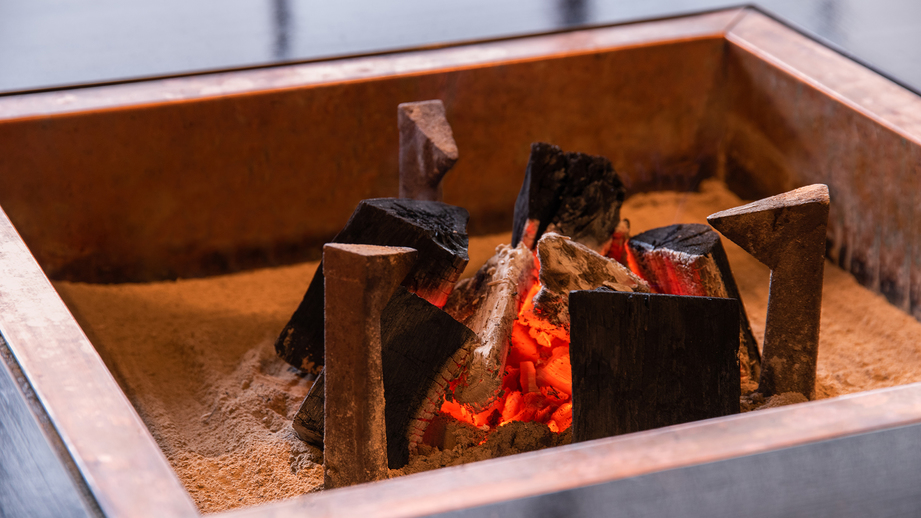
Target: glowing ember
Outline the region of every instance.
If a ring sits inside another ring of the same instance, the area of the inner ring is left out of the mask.
[[[513,328],[511,343],[506,362],[501,393],[488,407],[479,412],[453,401],[444,401],[440,411],[462,421],[478,427],[492,429],[512,421],[535,421],[546,424],[555,432],[562,432],[570,427],[572,420],[572,383],[569,350],[569,331],[541,319],[534,309],[532,300],[541,287],[540,283],[535,283],[522,305]]]

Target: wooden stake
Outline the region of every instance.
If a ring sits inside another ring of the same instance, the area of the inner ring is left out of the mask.
[[[747,374],[753,382],[760,377],[760,353],[726,255],[718,234],[707,225],[699,224],[676,224],[647,231],[630,239],[628,245],[631,257],[644,278],[652,285],[655,292],[664,294],[734,298],[739,301],[741,333],[740,356]]]
[[[443,306],[468,262],[466,225],[469,216],[466,210],[440,202],[387,198],[362,200],[341,232],[332,241],[336,243],[345,243],[411,247],[418,251],[419,259],[403,283],[406,288],[439,307]],[[324,266],[321,262],[302,301],[275,342],[275,348],[278,355],[293,366],[309,372],[318,372],[324,363],[323,316],[324,303],[323,298]]]
[[[471,352],[479,343],[475,333],[440,309],[399,286],[381,314],[381,330],[388,464],[391,469],[398,469],[406,465],[410,455],[421,442],[425,428],[439,410],[449,382],[459,375]],[[321,372],[294,419],[293,427],[301,439],[320,448],[324,447],[323,440],[324,384],[325,374]]]
[[[759,392],[767,396],[796,391],[810,399],[814,398],[819,335],[826,232],[830,202],[826,185],[815,184],[708,216],[708,222],[725,236],[743,248],[771,269],[770,293],[768,305]]]
[[[407,248],[360,245],[328,244],[323,247],[326,267],[325,298],[325,327],[327,363],[325,370],[325,425],[324,436],[328,439],[324,455],[326,488],[340,487],[387,478],[389,474],[387,460],[383,371],[381,351],[381,312],[402,280],[411,270],[417,256],[417,251]]]
[[[400,166],[399,197],[404,198],[434,201],[441,201],[443,197],[441,181],[445,174],[451,169],[458,159],[458,149],[453,137],[453,132],[446,118],[444,105],[440,99],[417,102],[403,103],[398,106],[398,123],[400,135]]]
[[[573,385],[573,442],[583,441],[731,414],[739,412],[740,382],[737,352],[739,345],[739,310],[735,299],[617,292],[602,288],[594,291],[574,291],[570,294],[571,332],[570,354]]]

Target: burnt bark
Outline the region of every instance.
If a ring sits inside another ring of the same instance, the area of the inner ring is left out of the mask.
[[[570,294],[571,328],[570,352],[573,378],[573,441],[584,441],[732,414],[739,412],[740,382],[737,352],[739,345],[739,313],[735,299],[617,292],[603,289],[589,291],[575,291]]]
[[[745,368],[752,380],[759,380],[761,368],[761,359],[757,341],[753,334],[748,317],[719,235],[706,224],[676,224],[647,231],[630,239],[628,243],[630,253],[642,275],[652,286],[655,292],[665,294],[731,298],[739,301],[741,342],[740,347],[740,356],[745,363]]]
[[[362,200],[342,231],[331,242],[338,243],[409,247],[417,250],[419,259],[402,284],[407,289],[439,307],[443,305],[468,262],[466,225],[469,215],[465,209],[434,201],[386,198]],[[278,355],[293,366],[309,372],[318,372],[324,363],[323,307],[324,274],[321,262],[302,301],[275,342],[275,348]]]
[[[449,381],[455,378],[478,342],[475,333],[443,311],[400,286],[381,314],[381,338],[388,465],[390,469],[398,469],[406,465],[410,455],[421,442],[425,428],[438,411]],[[324,375],[322,371],[296,414],[293,425],[298,436],[303,440],[323,449]]]
[[[532,250],[545,231],[552,231],[567,236],[603,255],[607,253],[614,232],[618,224],[620,207],[625,197],[625,190],[622,182],[607,158],[580,153],[564,153],[559,147],[544,143],[534,143],[531,147],[531,154],[520,193],[516,201],[513,226],[512,247],[522,241]]]

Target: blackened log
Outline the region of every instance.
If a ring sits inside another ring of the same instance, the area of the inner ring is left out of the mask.
[[[421,442],[425,428],[438,412],[449,383],[459,374],[472,350],[479,343],[475,333],[440,309],[400,286],[381,314],[381,332],[388,461],[390,469],[399,469],[407,463],[410,455]],[[300,439],[323,449],[324,374],[321,372],[294,419],[293,426]]]
[[[397,470],[408,463],[410,455],[422,441],[426,426],[439,410],[449,383],[459,375],[472,351],[480,343],[475,333],[440,309],[404,289],[400,289],[382,314],[382,340],[385,346],[383,358],[389,467]]]
[[[614,233],[619,221],[619,211],[625,197],[625,190],[622,182],[607,158],[580,153],[565,153],[558,147],[544,143],[534,143],[523,183],[515,207],[513,226],[512,245],[516,246],[521,241],[532,250],[544,232],[551,231],[567,236],[603,255],[607,253]]]
[[[628,245],[632,257],[641,274],[652,286],[655,292],[666,294],[732,298],[739,301],[741,335],[740,358],[751,380],[759,380],[761,361],[758,343],[753,333],[723,246],[718,234],[707,225],[699,224],[676,224],[647,231],[630,239]]]
[[[467,210],[439,202],[403,199],[383,198],[361,201],[341,232],[333,239],[333,243],[368,244],[384,246],[402,246],[417,249],[419,260],[401,285],[439,307],[443,305],[468,262],[466,225],[469,218]],[[321,262],[301,303],[275,342],[275,348],[278,355],[293,366],[309,372],[318,372],[324,363],[323,313],[323,266]]]
[[[583,441],[738,413],[740,408],[740,380],[737,353],[739,345],[739,312],[736,299],[629,293],[600,289],[591,291],[575,291],[570,294],[571,328],[570,352],[573,378],[573,441]]]
[[[480,344],[470,356],[465,372],[465,382],[456,386],[453,397],[461,403],[470,405],[476,409],[482,409],[495,399],[501,386],[507,353],[510,345],[513,326],[523,300],[537,279],[538,268],[532,252],[523,243],[515,247],[504,245],[497,246],[497,252],[477,273],[474,277],[460,282],[445,306],[445,311],[474,331],[479,338]]]

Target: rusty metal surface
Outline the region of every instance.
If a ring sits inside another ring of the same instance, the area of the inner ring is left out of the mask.
[[[442,98],[464,158],[446,180],[446,201],[470,209],[472,231],[507,230],[531,140],[551,140],[566,148],[609,156],[631,188],[690,187],[703,175],[723,174],[740,189],[768,195],[818,181],[828,184],[836,204],[828,221],[832,257],[906,311],[921,308],[921,242],[915,227],[921,148],[921,99],[756,12],[732,12],[467,47],[57,93],[0,98],[0,202],[50,276],[84,280],[157,278],[211,273],[301,259],[339,229],[360,198],[397,194],[398,139],[392,108],[403,101]],[[920,422],[921,386],[915,385],[577,445],[313,495],[241,512],[233,516],[294,516],[309,510],[320,516],[346,512],[401,516],[440,512]],[[196,515],[194,507],[134,411],[10,225],[0,224],[0,329],[107,516]],[[535,461],[549,469],[522,468]]]
[[[46,410],[64,445],[74,461],[104,514],[109,517],[175,517],[198,516],[195,507],[147,429],[58,295],[33,258],[4,213],[0,209],[0,331],[39,401]]]
[[[442,98],[463,158],[444,181],[445,201],[471,211],[470,232],[507,231],[532,141],[550,140],[568,149],[608,156],[632,189],[662,187],[691,188],[715,163],[714,121],[710,120],[713,92],[722,75],[723,30],[739,12],[734,10],[697,17],[408,54],[264,70],[31,96],[0,98],[0,202],[50,278],[92,281],[135,281],[204,275],[319,257],[319,247],[340,229],[360,199],[397,195],[398,133],[392,115],[400,102]]]
[[[921,233],[916,222],[921,220],[921,207],[915,194],[921,186],[921,98],[880,76],[755,12],[747,14],[727,35],[728,49],[729,105],[725,120],[726,173],[729,184],[753,197],[775,194],[806,184],[826,183],[833,201],[828,224],[828,255],[842,267],[852,273],[863,285],[886,296],[892,304],[921,318]]]

